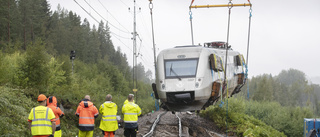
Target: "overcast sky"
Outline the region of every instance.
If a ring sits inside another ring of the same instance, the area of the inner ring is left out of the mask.
[[[309,77],[320,76],[320,19],[320,0],[307,0],[303,1],[299,0],[251,0],[253,5],[252,10],[252,19],[250,43],[249,54],[249,77],[264,74],[278,75],[281,70],[287,70],[291,68],[297,69],[302,71]],[[81,20],[87,18],[91,24],[99,24],[83,10],[80,5],[99,21],[103,21],[108,20],[114,45],[121,48],[122,52],[127,53],[129,65],[132,65],[132,47],[131,32],[133,32],[133,0],[76,0],[79,5],[74,0],[48,0],[52,10],[56,10],[59,3],[62,8],[76,13],[81,16]],[[192,0],[153,0],[153,12],[155,39],[157,54],[163,49],[170,48],[181,45],[191,45],[191,30],[189,16],[189,6]],[[196,44],[214,41],[227,41],[227,33],[228,8],[200,8],[196,9],[192,9],[194,40]],[[136,0],[137,6],[137,32],[142,40],[137,42],[137,48],[142,56],[138,57],[138,62],[142,62],[144,66],[154,72],[150,10],[149,7],[149,0]],[[247,51],[248,27],[249,7],[233,7],[231,10],[231,18],[229,42],[234,50],[238,51],[246,57]],[[229,0],[195,0],[193,5],[202,5],[227,4]],[[233,4],[243,3],[247,3],[247,0],[233,0]],[[88,3],[103,17],[101,17],[86,3]]]

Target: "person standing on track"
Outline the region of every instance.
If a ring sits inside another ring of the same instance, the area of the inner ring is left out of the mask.
[[[142,115],[141,114],[141,109],[138,105],[133,102],[133,98],[134,96],[133,94],[129,94],[128,97],[128,103],[123,105],[122,110],[123,115],[124,113],[124,124],[125,122],[124,131],[124,136],[127,137],[136,137],[136,135],[138,131],[138,116]]]
[[[86,95],[84,99],[80,102],[75,114],[79,117],[79,137],[93,137],[94,124],[95,118],[97,118],[99,114],[98,110],[97,109],[90,100],[90,96],[88,95]]]
[[[55,117],[54,113],[50,108],[46,107],[46,101],[47,97],[45,95],[41,94],[38,97],[37,101],[39,102],[39,106],[36,107],[32,109],[28,117],[28,121],[29,127],[31,130],[32,136],[35,137],[53,137],[55,133],[56,126],[55,121]]]
[[[112,97],[109,93],[106,97],[106,102],[105,102],[100,106],[99,111],[102,115],[102,118],[100,124],[100,129],[103,130],[104,137],[109,137],[110,134],[110,137],[114,137],[115,133],[115,132],[118,128],[118,123],[116,118],[117,112],[118,107],[117,106],[113,101],[112,103]]]
[[[47,107],[51,109],[52,109],[53,113],[54,111],[55,116],[56,128],[55,132],[54,137],[60,137],[62,136],[60,122],[60,117],[61,119],[64,115],[64,114],[60,108],[58,107],[57,106],[57,100],[55,96],[50,96],[47,100]]]

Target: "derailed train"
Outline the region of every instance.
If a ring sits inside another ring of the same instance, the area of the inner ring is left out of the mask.
[[[158,56],[156,67],[157,71],[156,76],[156,82],[152,85],[156,98],[161,100],[161,106],[167,110],[180,112],[187,111],[195,111],[203,109],[215,103],[219,100],[227,96],[230,97],[234,94],[238,93],[243,85],[245,84],[244,71],[245,61],[242,55],[238,52],[234,51],[228,46],[227,69],[226,73],[227,81],[228,82],[224,83],[224,71],[226,52],[226,48],[225,50],[226,43],[222,42],[210,42],[203,45],[205,46],[198,46],[194,45],[188,46],[179,46],[161,51]]]

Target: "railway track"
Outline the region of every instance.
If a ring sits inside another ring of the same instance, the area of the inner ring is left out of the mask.
[[[175,123],[171,118],[169,121],[174,123],[166,123],[171,126],[175,126],[178,127],[178,131],[174,132],[174,130],[173,132],[171,127],[171,131],[166,131],[166,133],[162,133],[162,134],[166,134],[170,136],[175,136],[182,137],[182,129],[181,118],[180,118],[178,113],[175,113],[175,115],[178,120],[178,124],[176,125],[172,124]],[[153,135],[157,132],[162,132],[160,131],[156,131],[156,125],[157,127],[160,121],[162,117],[163,119],[163,116],[167,114],[168,111],[164,111],[163,113],[158,114],[156,119],[153,123],[151,127],[149,132],[142,136],[144,137],[148,137],[155,136],[157,135]]]
[[[171,113],[171,111],[167,111],[161,110],[163,111],[155,111],[157,112],[147,114],[142,117],[139,118],[139,131],[137,134],[138,137],[162,137],[166,136],[167,137],[194,137],[198,136],[213,137],[221,137],[225,136],[218,133],[216,132],[219,132],[219,128],[216,127],[212,122],[200,117],[193,113],[181,112],[177,112],[174,114]],[[119,136],[123,136],[123,131],[121,131],[120,133],[119,131]]]

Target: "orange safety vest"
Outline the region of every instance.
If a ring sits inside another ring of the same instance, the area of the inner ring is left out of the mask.
[[[57,101],[56,97],[52,96],[50,96],[47,100],[47,107],[51,108],[55,115],[56,129],[56,131],[59,131],[61,129],[60,122],[60,116],[61,118],[64,114],[62,110],[58,107],[57,106]]]
[[[79,105],[75,114],[78,116],[79,116],[79,129],[82,131],[92,131],[94,128],[94,120],[99,114],[98,110],[97,109],[93,104],[92,102],[88,101],[81,101],[79,104]]]

